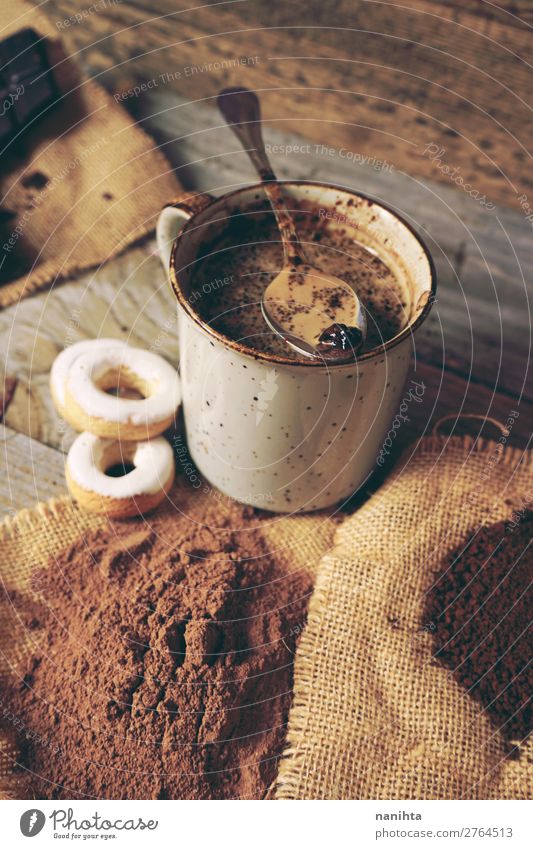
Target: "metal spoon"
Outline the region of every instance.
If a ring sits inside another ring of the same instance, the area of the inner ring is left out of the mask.
[[[262,310],[266,323],[297,351],[307,356],[339,361],[353,358],[364,342],[366,334],[366,318],[359,299],[351,286],[344,281],[309,264],[297,235],[293,221],[285,205],[279,184],[267,157],[262,136],[259,100],[253,91],[243,88],[228,88],[218,94],[217,103],[221,113],[243,146],[258,173],[275,215],[284,251],[284,266],[265,289],[262,301]]]

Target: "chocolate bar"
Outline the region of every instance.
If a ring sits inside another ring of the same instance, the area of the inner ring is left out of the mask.
[[[16,33],[0,42],[0,153],[2,153],[13,139],[40,114],[57,99],[58,92],[48,60],[43,39],[34,30],[27,28]]]

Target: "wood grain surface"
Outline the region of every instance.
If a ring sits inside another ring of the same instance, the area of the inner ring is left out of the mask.
[[[213,106],[212,99],[221,86],[234,81],[260,88],[266,119],[266,141],[279,177],[330,182],[373,195],[407,218],[429,244],[436,263],[439,281],[438,298],[428,321],[414,339],[412,376],[426,384],[424,399],[400,432],[395,451],[432,429],[443,416],[452,416],[448,429],[498,435],[480,422],[487,416],[504,422],[518,409],[509,442],[522,448],[529,444],[533,417],[533,387],[528,370],[531,344],[530,277],[533,261],[532,224],[516,205],[516,191],[528,191],[524,152],[510,134],[524,142],[530,131],[526,64],[527,4],[441,3],[424,0],[404,4],[392,2],[224,3],[186,12],[184,3],[108,3],[104,10],[65,24],[83,3],[54,0],[44,6],[79,61],[105,85],[120,93],[121,102],[156,139],[187,189],[218,194],[255,179],[250,164]],[[104,265],[0,312],[0,347],[5,351],[3,404],[4,443],[0,458],[0,511],[9,512],[64,490],[63,462],[73,435],[53,410],[48,386],[50,366],[58,352],[77,339],[109,335],[158,352],[178,364],[175,305],[151,239]],[[441,159],[470,179],[478,194],[468,193],[420,150],[426,142],[447,148]],[[258,55],[258,63],[227,69],[201,69],[205,64]],[[157,83],[136,94],[127,89],[152,80]],[[465,413],[481,417],[461,425],[456,418]]]
[[[138,83],[166,89],[190,101],[212,99],[223,85],[238,83],[260,89],[266,120],[285,130],[302,134],[313,141],[385,159],[408,172],[446,183],[448,178],[424,152],[430,143],[444,149],[443,162],[492,201],[518,207],[517,197],[533,192],[529,143],[532,130],[531,95],[531,2],[509,2],[413,0],[388,2],[377,0],[243,0],[203,4],[134,0],[106,4],[97,14],[86,14],[86,0],[50,0],[43,8],[55,24],[75,59],[111,91],[123,91]],[[78,9],[83,17],[79,24],[72,20]],[[241,58],[247,61],[233,68],[230,64]]]
[[[0,424],[0,461],[2,472],[0,490],[0,516],[13,516],[18,510],[32,506],[38,502],[42,502],[66,492],[64,477],[64,458],[62,454],[37,441]]]

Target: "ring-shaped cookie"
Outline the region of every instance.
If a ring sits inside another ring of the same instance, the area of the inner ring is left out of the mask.
[[[175,468],[172,447],[162,436],[149,441],[121,443],[115,440],[106,440],[86,432],[77,436],[68,453],[66,467],[66,480],[71,495],[88,511],[121,518],[148,513],[162,502],[174,481]],[[112,476],[108,472],[119,466],[132,467],[131,471],[119,476]]]
[[[106,351],[115,347],[126,347],[126,343],[116,339],[102,338],[98,339],[86,339],[73,344],[63,350],[55,359],[52,365],[50,376],[50,385],[52,397],[57,410],[61,416],[65,419],[65,393],[67,376],[74,362],[81,355],[96,350]]]
[[[104,438],[127,440],[146,440],[160,434],[173,423],[181,400],[181,387],[177,372],[166,360],[152,352],[127,346],[91,350],[76,358],[71,366],[67,375],[65,391],[65,418],[76,430],[89,432]],[[143,397],[139,399],[120,397],[105,391],[118,386],[135,390]]]

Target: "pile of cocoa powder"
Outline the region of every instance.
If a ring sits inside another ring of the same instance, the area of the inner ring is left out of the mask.
[[[291,697],[294,651],[305,617],[311,582],[308,574],[286,572],[270,554],[253,511],[236,507],[219,528],[206,527],[178,514],[158,515],[145,525],[142,521],[116,522],[107,529],[86,536],[55,559],[33,582],[40,595],[39,604],[22,595],[11,599],[40,648],[20,671],[4,701],[19,721],[20,776],[27,776],[28,794],[40,798],[203,799],[262,798],[275,777],[284,742]]]
[[[533,628],[531,613],[533,606],[533,549],[530,544],[533,534],[533,513],[528,513],[510,533],[506,522],[496,523],[473,534],[469,544],[452,555],[449,564],[435,582],[428,600],[426,615],[433,623],[437,658],[452,671],[457,681],[478,701],[506,740],[521,742],[532,731],[533,666],[531,659]]]

